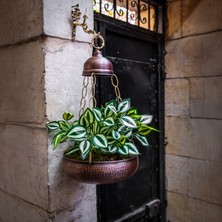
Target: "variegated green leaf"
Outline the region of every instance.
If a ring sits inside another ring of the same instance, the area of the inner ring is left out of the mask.
[[[127,149],[128,147],[128,154],[134,155],[138,155],[139,153],[139,152],[136,146],[132,143],[128,142],[129,143],[125,143],[124,148],[126,148]]]
[[[76,140],[80,140],[84,138],[85,138],[86,134],[86,128],[80,125],[76,125],[74,126],[68,131],[67,136],[68,137],[72,138]]]
[[[103,122],[105,125],[109,126],[113,126],[114,125],[114,121],[112,117],[110,117],[106,118]]]
[[[151,131],[155,131],[158,132],[160,131],[152,127],[148,126],[144,124],[142,124],[139,129],[138,132],[139,134],[143,136],[147,136]]]
[[[106,107],[104,111],[104,115],[107,117],[109,117],[118,114],[116,112],[116,108],[114,106],[110,105]]]
[[[64,131],[68,131],[70,128],[71,127],[69,123],[65,121],[61,121],[57,122],[59,123],[60,130],[61,129]]]
[[[123,147],[118,147],[117,153],[118,152],[120,154],[124,155],[128,155],[129,153],[129,148],[126,146],[121,146]]]
[[[101,127],[100,132],[100,133],[104,134],[108,131],[109,127],[107,126],[103,126],[105,127]]]
[[[117,152],[117,147],[115,146],[109,145],[111,146],[108,146],[109,153],[113,154]]]
[[[46,125],[49,130],[55,130],[59,128],[59,123],[57,121],[53,121],[51,122],[50,122],[47,124]]]
[[[151,130],[147,125],[143,124],[142,124],[139,129],[138,132],[139,134],[143,136],[147,136],[151,131]]]
[[[130,108],[127,112],[128,117],[129,116],[138,114],[137,113],[137,109],[135,108]]]
[[[108,144],[107,140],[105,136],[101,134],[99,134],[95,135],[92,139],[92,141],[95,146],[95,147],[100,148],[107,148]]]
[[[95,118],[95,120],[93,124],[93,133],[96,134],[100,132],[100,127],[98,122]]]
[[[125,125],[121,125],[117,130],[119,133],[122,133],[126,127]]]
[[[65,156],[68,156],[80,150],[79,148],[74,148],[76,149],[72,149],[65,153]]]
[[[79,146],[80,152],[81,150],[82,159],[85,159],[88,155],[91,149],[91,143],[87,140],[85,140],[81,142]]]
[[[128,111],[128,110],[130,107],[130,99],[128,98],[129,99],[125,99],[121,101],[118,105],[118,112],[123,113],[127,111]]]
[[[151,122],[153,118],[153,116],[151,115],[144,115],[140,118],[140,122],[143,124],[147,124],[151,123]]]
[[[83,113],[80,117],[79,122],[79,124],[87,128],[87,126],[88,128],[90,124],[89,121]]]
[[[129,117],[131,117],[135,120],[140,120],[142,116],[142,115],[137,114],[133,114]]]
[[[93,111],[94,115],[97,121],[100,121],[102,118],[102,114],[101,109],[100,109],[96,107],[93,109]]]
[[[63,119],[67,121],[73,118],[74,115],[71,113],[66,111],[63,115]]]
[[[112,131],[112,135],[115,140],[119,140],[121,138],[121,134],[118,132],[114,130]]]
[[[65,132],[61,132],[57,134],[54,136],[54,137],[52,142],[54,146],[54,148],[55,150],[58,145],[60,143],[64,142],[67,138],[66,133]]]
[[[126,138],[123,134],[119,140],[119,142],[123,145],[124,145],[126,141]]]
[[[85,118],[86,117],[90,124],[92,124],[94,121],[94,115],[92,111],[91,111],[88,107],[84,113]]]
[[[106,154],[110,153],[108,149],[100,148],[102,149],[100,149],[102,153]]]
[[[149,146],[147,139],[147,138],[138,134],[134,137],[144,146]]]
[[[110,105],[115,107],[116,109],[117,105],[117,101],[114,99],[110,101],[105,104],[105,107],[110,106]]]
[[[127,130],[124,134],[126,138],[130,138],[130,137],[132,134],[132,129],[128,129],[130,130]]]
[[[120,118],[120,122],[124,125],[130,128],[137,128],[136,122],[130,117],[128,116],[124,116]]]

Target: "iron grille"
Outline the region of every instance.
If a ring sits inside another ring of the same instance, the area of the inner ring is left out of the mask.
[[[93,8],[95,12],[123,21],[129,24],[137,26],[154,32],[162,33],[162,18],[161,20],[162,15],[163,1],[145,0],[93,0]]]

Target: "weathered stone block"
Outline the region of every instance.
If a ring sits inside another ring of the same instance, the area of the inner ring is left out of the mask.
[[[1,66],[0,71],[1,75],[0,88],[0,122],[15,122],[42,123],[44,120],[45,111],[44,90],[43,74],[44,70],[43,54],[42,49],[42,45],[41,41],[34,41],[22,45],[9,47],[0,49],[0,62]]]
[[[177,40],[169,41],[166,44],[166,50],[169,52],[166,56],[166,69],[168,78],[182,77],[209,76],[214,76],[221,75],[222,66],[222,62],[219,62],[222,56],[222,50],[217,50],[222,48],[222,32],[218,32],[214,33],[210,33],[205,35],[189,37]]]
[[[222,15],[221,11],[222,5],[222,1],[200,0],[202,1],[185,0],[187,1],[181,1],[182,5],[182,18],[181,16],[182,22],[182,35],[184,36],[194,34],[204,33],[212,31],[221,29],[222,27]]]
[[[184,79],[168,79],[170,80],[166,80],[165,85],[166,96],[165,99],[165,108],[166,116],[180,116],[189,115],[189,84],[188,80]]]
[[[48,217],[47,212],[39,208],[34,205],[27,202],[21,199],[0,191],[0,221],[3,222],[47,222],[49,221]]]
[[[67,221],[89,222],[96,221],[97,221],[97,217],[96,198],[96,191],[95,186],[91,185],[85,185],[85,194],[79,190],[78,191],[78,186],[76,182],[77,187],[76,191],[71,193],[76,193],[78,197],[77,197],[76,201],[73,205],[73,206],[52,216],[52,222],[60,222],[64,220],[65,217]],[[80,198],[81,193],[82,194],[83,194],[82,198]],[[90,196],[90,193],[91,195],[93,190],[93,194],[94,195]],[[73,191],[74,191],[76,187],[73,187]],[[93,186],[93,189],[89,188]],[[71,197],[68,199],[71,200]],[[75,199],[74,195],[73,198]]]
[[[168,140],[168,144],[166,147],[166,152],[170,154],[179,155],[199,159],[213,161],[221,161],[222,151],[221,147],[222,141],[221,130],[222,132],[222,120],[200,119],[191,119],[187,117],[166,117],[166,136]]]
[[[88,44],[82,43],[72,42],[68,40],[63,40],[48,38],[45,42],[44,50],[45,54],[45,78],[46,107],[47,118],[50,120],[54,120],[60,118],[65,111],[69,111],[74,113],[76,118],[78,116],[80,100],[81,98],[83,83],[82,70],[83,72],[83,64],[91,55],[91,48]],[[91,94],[90,90],[88,93]]]
[[[69,111],[74,113],[76,118],[78,117],[79,109],[79,105],[82,93],[83,81],[82,73],[83,69],[83,64],[91,55],[91,48],[88,44],[82,43],[72,42],[68,40],[63,40],[48,38],[45,43],[44,49],[46,70],[45,69],[46,90],[47,118],[50,120],[60,119],[64,111]],[[67,148],[67,144],[64,144],[55,151],[50,145],[49,150],[49,173],[50,205],[50,212],[63,209],[64,206],[72,208],[79,209],[79,212],[76,217],[80,216],[87,221],[88,214],[82,215],[80,208],[78,208],[82,203],[87,204],[87,209],[94,209],[94,217],[96,214],[96,201],[95,192],[96,194],[95,186],[82,184],[74,181],[63,173],[61,167],[61,160],[63,155],[63,151]],[[68,215],[73,218],[75,216],[73,212],[77,210],[69,211],[65,211],[59,215]],[[56,214],[55,221],[59,221]],[[88,91],[89,95],[92,91]]]
[[[169,204],[167,208],[167,220],[174,222],[205,222],[217,222],[222,220],[222,207],[202,201],[187,197],[187,196],[182,195],[171,192],[168,192],[167,195],[168,202]]]
[[[211,118],[216,119],[222,119],[222,76],[218,77],[206,78],[193,78],[190,80],[191,84],[190,85],[190,103],[191,117]]]
[[[215,162],[199,160],[194,159],[190,159],[189,162],[190,179],[189,186],[189,196],[198,199],[211,203],[216,204],[221,206],[222,204],[222,167],[221,161],[219,162],[213,161]]]
[[[42,13],[42,1],[30,1],[26,0],[14,1],[7,1],[2,0],[0,3],[0,16],[1,14],[0,27],[1,32],[0,39],[0,45],[8,45],[37,36],[42,35],[43,18]]]
[[[184,40],[173,40],[171,41],[167,41],[166,44],[166,48],[167,54],[165,57],[165,61],[167,76],[167,78],[176,78],[183,77],[183,57],[182,48],[183,46],[182,41]]]
[[[167,185],[166,189],[172,191],[183,194],[187,194],[188,193],[189,185],[189,159],[185,157],[182,157],[174,155],[168,155],[167,153],[166,158],[166,171]]]
[[[93,16],[92,1],[90,6],[89,1],[77,0],[68,0],[64,1],[58,0],[43,0],[44,4],[44,32],[46,35],[59,37],[60,38],[71,39],[72,35],[72,27],[71,10],[71,6],[77,5],[78,3],[82,14],[81,16],[81,20],[78,22],[83,22],[82,17],[85,13],[88,16],[87,23],[90,29],[93,29]],[[92,35],[89,35],[83,32],[82,27],[77,27],[76,38],[77,39],[75,40],[88,42],[92,40]]]
[[[181,36],[181,31],[182,27],[181,20],[181,1],[179,0],[175,0],[177,1],[169,1],[167,4],[167,26],[166,28],[167,32],[166,34],[168,39],[180,38]]]
[[[47,134],[45,129],[41,129],[28,127],[7,125],[0,124],[0,145],[1,149],[0,162],[0,189],[5,190],[5,191],[37,206],[39,206],[43,209],[48,209],[48,175],[47,171],[48,167],[47,152]]]

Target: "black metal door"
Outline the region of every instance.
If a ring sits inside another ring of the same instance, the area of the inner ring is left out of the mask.
[[[132,28],[122,25],[120,26],[118,22],[100,15],[96,16],[96,27],[105,38],[106,45],[103,54],[113,62],[115,74],[119,77],[121,96],[124,98],[131,98],[132,105],[138,108],[139,112],[153,115],[153,126],[161,130],[161,133],[152,133],[149,137],[149,148],[139,147],[141,153],[139,170],[133,177],[128,180],[121,183],[109,185],[102,185],[97,187],[98,217],[98,221],[103,222],[126,221],[130,222],[135,221],[140,222],[144,221],[163,222],[165,213],[164,207],[165,203],[164,194],[164,179],[163,132],[163,82],[161,66],[162,62],[162,36],[157,34],[154,35],[147,30],[143,32],[142,29]],[[101,105],[110,100],[116,97],[109,78],[102,78],[99,83],[97,96]]]

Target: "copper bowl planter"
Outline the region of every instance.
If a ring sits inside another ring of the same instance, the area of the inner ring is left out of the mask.
[[[126,159],[115,161],[99,161],[93,162],[90,164],[86,161],[84,161],[76,160],[65,157],[63,159],[63,165],[62,167],[65,173],[70,176],[75,180],[80,182],[94,184],[105,184],[116,183],[125,180],[130,177],[137,171],[139,163],[139,160],[137,156]]]

